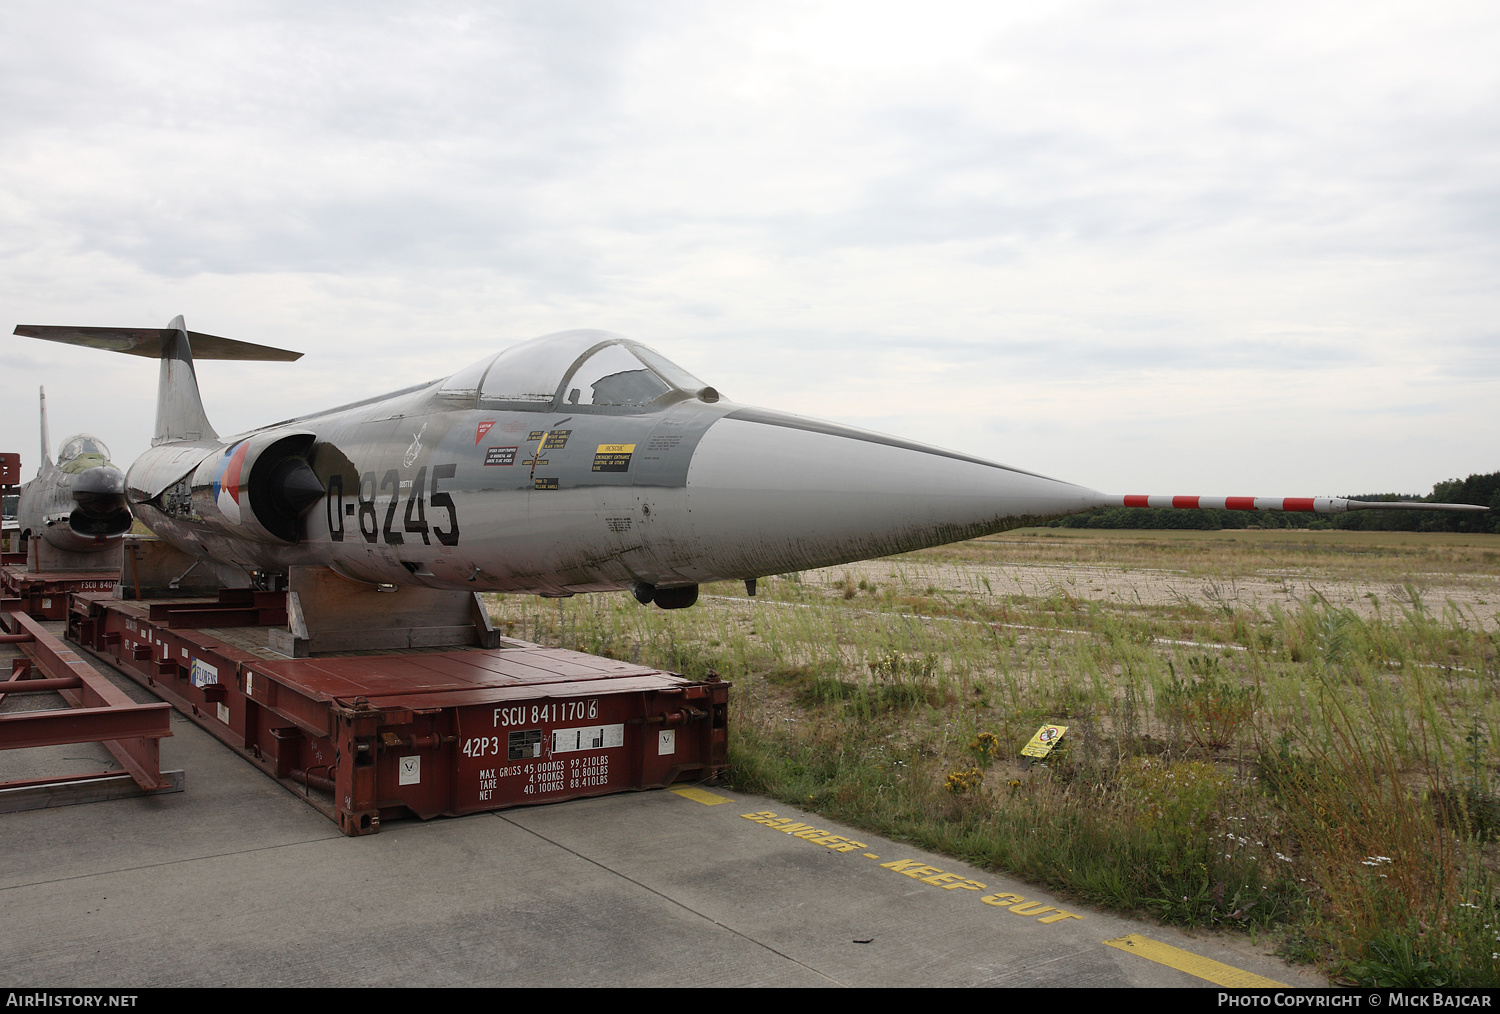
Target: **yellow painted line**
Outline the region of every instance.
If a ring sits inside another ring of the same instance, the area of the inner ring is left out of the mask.
[[[668,790],[688,799],[696,801],[705,805],[715,805],[734,801],[726,797],[715,794],[694,786],[682,786]]]
[[[1121,949],[1221,986],[1246,988],[1287,986],[1286,984],[1248,972],[1136,934],[1104,941],[1106,945]]]

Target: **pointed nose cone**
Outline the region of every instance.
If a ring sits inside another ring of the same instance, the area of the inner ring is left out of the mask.
[[[687,480],[687,503],[694,540],[710,562],[700,580],[782,573],[883,556],[980,536],[1099,506],[1103,496],[1094,490],[927,445],[798,416],[750,408],[733,411],[709,428],[696,448]]]

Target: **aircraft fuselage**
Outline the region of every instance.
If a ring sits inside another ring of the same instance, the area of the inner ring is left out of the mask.
[[[909,550],[980,535],[1095,505],[1094,491],[921,445],[800,417],[691,397],[633,412],[567,405],[535,411],[450,407],[436,385],[388,399],[285,424],[212,445],[163,445],[139,460],[127,477],[137,512],[152,530],[185,550],[256,570],[277,571],[293,564],[322,564],[360,581],[480,590],[560,594],[648,585],[670,587],[796,571]],[[306,440],[306,460],[325,493],[301,515],[296,542],[246,538],[246,510],[223,490],[236,448],[254,440],[271,447],[278,439]],[[163,477],[190,470],[192,476],[155,492]]]

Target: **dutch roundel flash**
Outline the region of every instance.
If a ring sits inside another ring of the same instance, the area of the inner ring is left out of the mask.
[[[157,535],[188,553],[241,568],[262,583],[295,567],[320,567],[371,586],[562,594],[630,588],[639,600],[670,608],[691,605],[701,583],[801,571],[963,540],[1107,505],[1333,512],[1378,508],[1479,511],[1487,508],[1452,504],[1363,502],[1344,499],[1114,495],[965,454],[799,415],[740,405],[644,345],[606,331],[568,330],[514,345],[443,378],[221,440],[206,418],[196,382],[194,358],[295,360],[298,354],[187,331],[180,316],[163,329],[19,326],[17,334],[161,359],[154,446],[132,465],[125,480],[131,507]]]
[[[211,493],[213,501],[225,518],[233,525],[239,525],[241,521],[240,509],[241,477],[248,441],[242,441],[226,451],[215,467]]]

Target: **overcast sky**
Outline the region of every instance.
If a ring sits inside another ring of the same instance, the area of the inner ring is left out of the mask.
[[[181,312],[192,329],[306,352],[298,364],[199,364],[209,416],[223,434],[447,374],[512,342],[574,326],[614,329],[652,345],[732,398],[904,435],[1114,492],[1299,495],[1428,490],[1435,480],[1500,469],[1500,11],[1495,3],[713,3],[361,3],[7,3],[0,47],[0,319],[5,323],[160,326]],[[126,464],[150,443],[157,367],[149,361],[7,336],[0,441],[37,467],[36,385],[47,385],[54,445],[76,430],[96,432]]]

